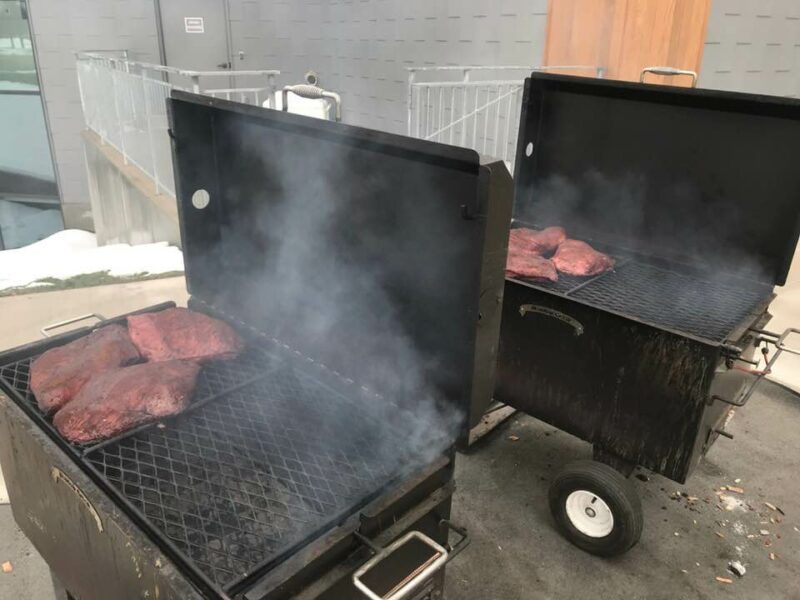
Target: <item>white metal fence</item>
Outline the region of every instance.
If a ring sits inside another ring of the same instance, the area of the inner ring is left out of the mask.
[[[524,78],[533,71],[552,70],[582,72],[602,78],[603,70],[599,67],[578,65],[542,67],[516,66],[452,66],[408,68],[408,135],[415,137],[474,149],[478,152],[504,159],[513,173],[520,109]]]
[[[280,71],[273,70],[197,72],[128,60],[123,56],[84,52],[77,54],[77,70],[81,99],[86,126],[100,137],[102,142],[109,144],[121,153],[126,164],[134,164],[153,179],[157,193],[175,194],[170,145],[166,112],[166,100],[172,89],[180,89],[260,106],[264,100],[272,101],[276,89],[275,80]]]

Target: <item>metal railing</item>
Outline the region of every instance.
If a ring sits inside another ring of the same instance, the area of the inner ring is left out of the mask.
[[[107,53],[81,52],[76,55],[79,89],[86,126],[100,137],[102,143],[111,145],[121,153],[125,164],[133,164],[153,179],[157,194],[175,195],[170,144],[167,130],[166,101],[173,88],[256,105],[266,101],[273,102],[279,70],[221,71],[192,71],[129,60],[124,56],[112,56]]]
[[[513,173],[522,91],[525,77],[533,71],[572,71],[585,72],[597,77],[603,77],[602,67],[578,65],[537,67],[523,66],[449,66],[408,68],[408,136],[471,148],[482,154],[486,154],[503,159]]]

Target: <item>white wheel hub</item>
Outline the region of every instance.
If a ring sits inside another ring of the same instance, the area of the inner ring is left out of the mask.
[[[610,534],[614,526],[614,519],[612,511],[603,499],[590,491],[582,490],[576,490],[569,495],[566,500],[566,514],[573,526],[583,534],[593,538],[601,538]]]

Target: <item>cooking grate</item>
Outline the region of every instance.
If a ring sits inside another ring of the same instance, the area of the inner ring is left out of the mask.
[[[556,283],[525,279],[526,284],[585,302],[599,308],[610,310],[664,328],[716,342],[723,342],[744,320],[769,299],[772,288],[764,284],[727,277],[703,275],[686,269],[680,270],[665,263],[654,264],[640,257],[618,260],[614,271],[592,278],[563,277]]]
[[[215,582],[228,590],[259,566],[278,560],[280,556],[329,525],[387,484],[402,462],[401,441],[387,434],[375,403],[342,394],[286,363],[255,382],[181,416],[163,428],[152,428],[86,454],[95,469]]]
[[[192,563],[211,580],[228,591],[237,586],[248,574],[281,558],[313,536],[340,521],[384,489],[405,468],[410,468],[405,440],[391,431],[402,431],[403,414],[360,389],[277,344],[252,345],[235,360],[206,363],[202,368],[190,410],[159,425],[151,424],[82,450],[82,459],[108,487],[129,503],[144,526],[165,537]],[[39,411],[29,387],[29,369],[33,356],[0,367],[0,383],[37,415],[39,422],[58,436],[49,419]],[[396,429],[386,425],[389,411]]]

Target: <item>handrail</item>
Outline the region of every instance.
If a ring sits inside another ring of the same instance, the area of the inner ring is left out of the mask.
[[[518,65],[503,65],[499,66],[477,65],[455,66],[457,65],[444,65],[440,66],[405,67],[407,71],[450,71],[477,70],[522,70],[533,71],[556,70],[597,70],[603,68],[595,65],[546,65],[542,66]]]
[[[414,137],[468,147],[482,153],[490,153],[506,161],[512,169],[515,158],[519,104],[525,77],[532,72],[561,71],[591,71],[598,79],[604,76],[604,67],[594,65],[547,65],[543,66],[515,65],[444,65],[440,66],[406,66],[408,77],[407,102],[407,134]],[[474,72],[490,79],[472,78]],[[417,77],[428,80],[419,81]]]
[[[276,69],[265,69],[205,71],[185,69],[84,51],[76,53],[79,89],[86,127],[98,135],[102,143],[113,147],[121,154],[124,164],[135,165],[153,180],[156,194],[175,195],[166,110],[166,100],[175,89],[216,97],[223,96],[259,106],[264,99],[272,104],[277,87],[276,78],[281,72]],[[247,85],[235,86],[238,77],[248,77]],[[205,85],[213,81],[218,87]],[[253,81],[254,76],[263,81]]]

